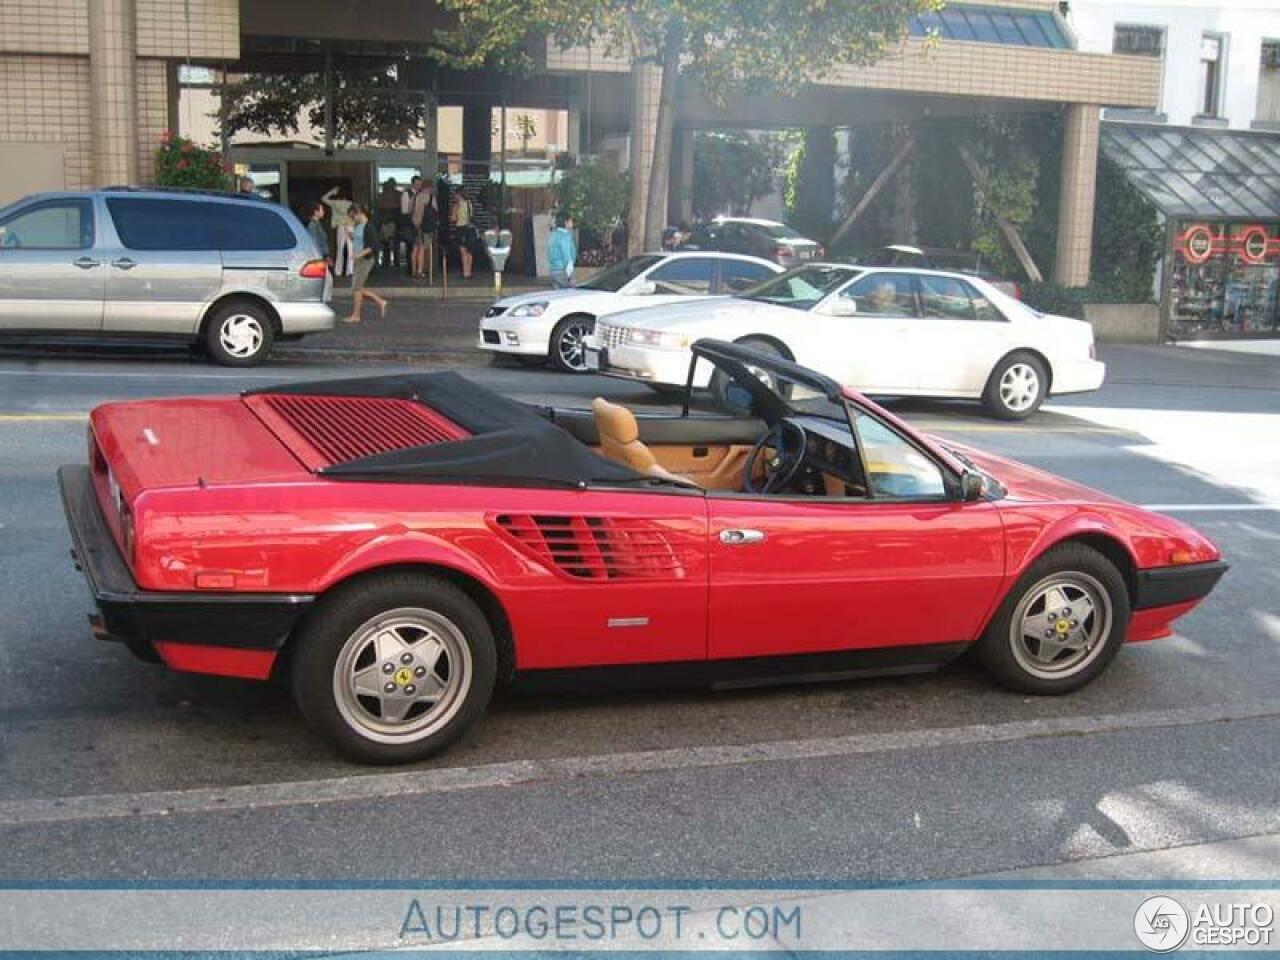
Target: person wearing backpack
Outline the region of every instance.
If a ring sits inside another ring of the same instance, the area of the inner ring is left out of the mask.
[[[427,277],[427,268],[434,254],[433,238],[437,227],[437,221],[434,191],[425,182],[419,179],[416,191],[413,196],[410,217],[414,235],[412,257],[413,276],[420,279]]]

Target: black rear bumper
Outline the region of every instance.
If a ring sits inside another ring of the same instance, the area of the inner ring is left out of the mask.
[[[1230,567],[1224,560],[1211,562],[1165,567],[1137,571],[1133,609],[1140,610],[1198,600],[1207,595]]]
[[[248,650],[278,650],[315,598],[311,595],[148,591],[138,587],[101,512],[88,466],[66,465],[57,470],[64,509],[73,542],[72,559],[84,574],[99,613],[93,629],[98,636],[125,642],[131,651],[145,659],[155,659],[153,643],[160,642],[214,646]]]

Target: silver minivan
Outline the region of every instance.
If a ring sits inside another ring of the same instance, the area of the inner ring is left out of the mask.
[[[37,194],[0,209],[0,332],[177,336],[197,342],[217,363],[235,366],[255,365],[269,355],[273,342],[333,328],[335,317],[327,302],[332,291],[327,267],[299,220],[286,209],[256,197],[208,192],[136,188],[109,188],[104,190]]]

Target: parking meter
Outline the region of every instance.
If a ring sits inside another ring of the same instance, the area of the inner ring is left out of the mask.
[[[501,295],[502,285],[502,276],[512,245],[512,232],[508,229],[497,230],[492,228],[484,231],[483,240],[494,269],[494,284],[495,294]]]

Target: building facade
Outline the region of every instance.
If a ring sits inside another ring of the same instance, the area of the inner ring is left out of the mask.
[[[1192,0],[1162,0],[1158,4],[1071,0],[1069,19],[1082,49],[1144,57],[1160,66],[1160,98],[1155,110],[1105,110],[1101,146],[1158,209],[1165,223],[1166,245],[1159,285],[1162,334],[1178,338],[1280,336],[1280,5],[1271,0],[1246,0],[1212,5]]]
[[[315,74],[336,62],[359,63],[396,73],[400,96],[421,98],[431,109],[459,108],[460,170],[466,190],[481,191],[494,172],[493,113],[510,103],[565,118],[564,143],[571,152],[599,153],[601,145],[626,134],[632,175],[644,178],[652,167],[658,80],[657,68],[593,50],[546,45],[540,74],[512,79],[485,70],[457,76],[430,60],[431,37],[448,19],[430,0],[212,0],[0,0],[0,71],[8,96],[0,102],[0,202],[37,188],[145,182],[152,176],[151,156],[163,128],[182,128],[184,77],[208,69],[220,76],[294,71]],[[682,88],[677,111],[677,180],[690,178],[690,132],[699,128],[814,128],[1007,111],[1060,110],[1066,119],[1055,280],[1075,286],[1088,282],[1100,116],[1103,108],[1154,113],[1160,101],[1161,65],[1142,53],[1086,49],[1056,0],[991,0],[949,3],[941,12],[912,21],[910,39],[874,67],[842,66],[795,98],[745,96],[727,104],[714,104],[692,84]],[[440,128],[436,119],[421,144],[390,151],[313,135],[309,141],[232,145],[231,158],[267,182],[275,176],[280,198],[291,202],[340,177],[359,199],[374,188],[380,168],[435,172]]]

